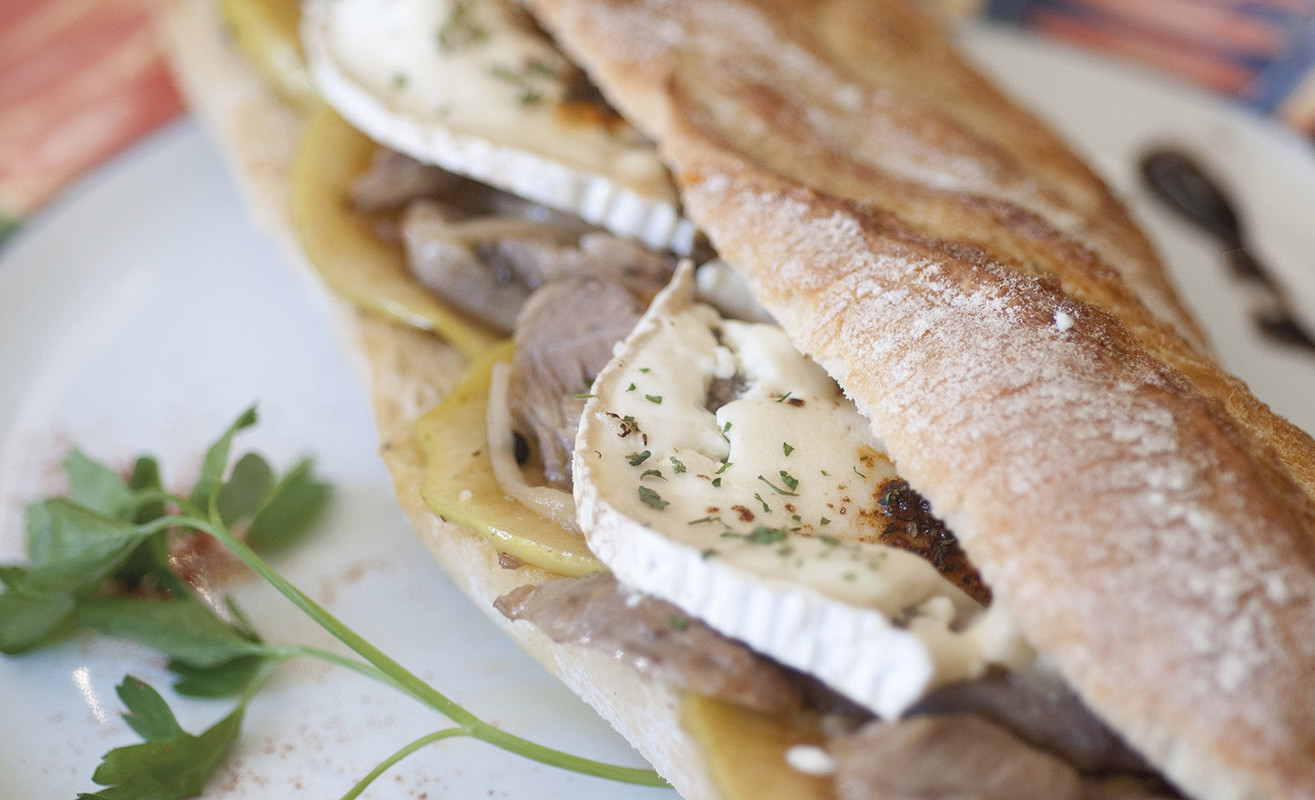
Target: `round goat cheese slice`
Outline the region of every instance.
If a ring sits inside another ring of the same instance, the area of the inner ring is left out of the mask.
[[[681,216],[676,191],[652,144],[614,115],[599,113],[601,105],[575,99],[579,72],[510,0],[398,0],[382,4],[368,0],[310,0],[304,7],[302,37],[310,71],[318,93],[351,124],[382,145],[558,210],[573,214],[620,235],[635,237],[651,247],[686,254],[694,244],[694,226]]]
[[[895,718],[935,686],[979,675],[991,663],[1026,661],[1026,654],[1002,606],[982,607],[920,556],[879,542],[889,518],[878,506],[884,485],[899,476],[866,421],[819,366],[800,354],[776,325],[723,319],[712,307],[695,302],[690,270],[682,269],[596,379],[579,430],[574,464],[577,510],[591,550],[628,586],[667,599],[727,635],[787,665],[807,672],[884,717]]]

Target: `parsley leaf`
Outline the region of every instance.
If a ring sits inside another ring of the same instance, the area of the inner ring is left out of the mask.
[[[745,538],[750,541],[760,544],[771,544],[779,542],[787,538],[789,534],[788,531],[782,528],[772,528],[765,526],[758,526],[749,534]]]
[[[224,473],[227,467],[233,438],[239,432],[255,424],[257,415],[253,406],[243,412],[217,440],[210,446],[204,459],[199,477],[190,496],[191,502],[203,509],[207,508],[212,499],[217,500],[217,494],[223,483]]]
[[[123,718],[145,741],[110,751],[92,776],[94,783],[110,787],[91,796],[111,800],[176,800],[197,795],[203,791],[207,780],[228,753],[237,738],[245,711],[245,702],[198,736],[184,731],[165,702],[156,691],[143,681],[129,676],[117,688],[117,693],[129,711]]]
[[[248,691],[254,684],[261,671],[272,662],[266,655],[257,655],[237,658],[224,663],[208,667],[199,667],[177,659],[169,661],[169,669],[177,677],[172,689],[179,694],[190,697],[211,698],[230,697]]]
[[[137,544],[149,535],[141,533],[137,525],[65,498],[55,498],[30,505],[26,514],[28,557],[35,568],[54,568],[67,561],[91,558],[108,558],[123,547]]]
[[[28,515],[29,548],[32,553],[32,566],[10,574],[6,591],[0,595],[0,653],[16,654],[38,646],[69,627],[79,604],[88,598],[127,561],[137,547],[156,532],[151,529],[102,515],[64,499],[52,499],[31,506]]]
[[[266,654],[267,650],[256,636],[224,621],[210,608],[193,596],[164,598],[126,597],[98,597],[83,604],[78,611],[78,621],[84,626],[108,635],[134,640],[193,667],[215,667],[241,657]]]
[[[107,800],[175,800],[200,794],[238,736],[247,705],[275,668],[291,657],[310,656],[365,674],[404,692],[451,719],[455,725],[422,738],[420,742],[465,735],[532,759],[573,771],[644,785],[667,785],[653,771],[616,766],[568,754],[523,739],[484,722],[424,682],[362,638],[278,574],[255,551],[285,546],[303,535],[325,506],[331,490],[312,474],[310,460],[302,460],[280,479],[262,457],[248,453],[229,466],[233,437],[256,420],[254,409],[248,409],[209,447],[196,483],[185,496],[165,492],[156,460],[139,457],[126,480],[110,468],[75,450],[65,461],[70,496],[33,503],[27,512],[28,565],[0,565],[0,652],[16,655],[77,627],[136,641],[166,655],[178,694],[200,697],[239,696],[237,705],[213,726],[196,735],[182,729],[164,699],[146,683],[128,676],[118,688],[127,723],[145,741],[108,752],[91,779],[106,789],[79,796]],[[232,602],[199,595],[169,559],[170,539],[210,535],[361,659],[314,647],[266,645]],[[361,779],[348,796],[356,796],[383,772],[380,767]],[[412,742],[384,761],[386,766],[418,748]],[[246,522],[246,542],[232,528]]]
[[[758,475],[757,479],[771,488],[776,494],[786,496],[799,496],[792,490],[797,488],[798,481],[788,474],[785,470],[779,472],[783,481],[789,486],[789,490],[778,487],[762,475]]]
[[[63,462],[70,486],[69,496],[37,502],[27,508],[27,547],[30,566],[4,569],[5,592],[0,595],[0,652],[13,655],[39,646],[74,628],[80,607],[109,582],[128,588],[142,585],[182,597],[191,591],[168,563],[167,529],[173,525],[155,460],[139,457],[127,482],[107,466],[75,450]],[[303,461],[282,480],[275,483],[272,469],[257,455],[243,456],[225,479],[233,436],[256,421],[254,408],[246,410],[208,450],[199,477],[189,499],[200,508],[215,507],[219,523],[226,525],[252,516],[255,544],[270,547],[291,541],[306,531],[325,504],[329,489],[311,475],[309,461]]]
[[[64,459],[63,466],[71,488],[67,497],[73,503],[114,518],[131,522],[138,505],[137,496],[120,475],[102,464],[93,460],[79,450],[74,450]],[[39,557],[34,553],[29,553],[34,561]]]
[[[116,693],[127,707],[128,712],[122,715],[124,720],[135,733],[147,740],[168,738],[184,733],[184,731],[165,702],[156,691],[143,681],[132,676],[127,676],[116,689]]]
[[[136,460],[127,484],[137,495],[137,502],[132,521],[140,523],[166,515],[166,508],[159,464],[153,457],[143,456]]]
[[[642,486],[638,487],[638,497],[643,503],[660,511],[664,510],[669,505],[669,501],[664,500],[659,493],[647,486]]]
[[[16,565],[2,565],[0,568],[0,583],[7,587],[12,587],[21,581],[28,570],[20,566]]]
[[[235,463],[227,480],[220,485],[216,497],[216,504],[221,520],[229,526],[248,519],[260,508],[271,491],[274,483],[274,472],[266,460],[257,454],[247,453]]]
[[[328,484],[318,480],[312,471],[312,461],[304,459],[287,472],[266,497],[247,529],[246,540],[256,550],[266,552],[280,551],[301,541],[319,519],[331,496],[331,489]]]

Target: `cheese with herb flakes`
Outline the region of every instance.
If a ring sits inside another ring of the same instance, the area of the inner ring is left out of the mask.
[[[990,664],[1023,665],[1032,657],[999,602],[985,610],[920,556],[878,542],[889,519],[878,506],[882,485],[898,476],[869,425],[821,368],[797,352],[777,326],[723,319],[712,307],[694,302],[691,270],[683,267],[596,380],[579,429],[575,462],[577,508],[591,549],[627,585],[670,601],[724,633],[787,665],[806,671],[886,718],[896,717],[936,685],[977,676]]]
[[[315,87],[353,126],[383,145],[542,204],[572,214],[621,235],[632,236],[655,248],[687,253],[694,240],[693,226],[679,215],[676,192],[651,143],[594,100],[579,100],[580,74],[519,7],[506,0],[404,0],[381,4],[370,0],[309,0],[304,7],[303,41]]]

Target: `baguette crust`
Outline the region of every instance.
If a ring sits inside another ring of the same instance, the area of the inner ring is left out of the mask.
[[[1092,706],[1186,791],[1200,798],[1315,798],[1315,480],[1315,442],[1269,410],[1204,355],[1144,242],[1119,205],[1039,124],[1006,102],[952,55],[929,24],[895,3],[838,0],[701,3],[691,0],[533,0],[539,17],[631,121],[654,137],[678,175],[689,215],[750,279],[758,296],[805,353],[824,364],[873,422],[903,474],[933,503],[1035,644]]]

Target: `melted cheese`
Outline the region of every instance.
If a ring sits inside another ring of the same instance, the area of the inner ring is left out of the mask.
[[[572,66],[522,12],[504,0],[397,0],[383,4],[367,0],[313,0],[306,4],[302,38],[316,88],[347,120],[380,143],[532,200],[579,216],[622,235],[633,236],[656,248],[687,252],[693,244],[694,227],[679,215],[675,190],[653,147],[628,125],[604,123],[590,115],[563,112]]]
[[[628,585],[668,599],[727,634],[780,661],[810,673],[885,717],[895,717],[937,684],[976,676],[992,662],[1023,663],[1030,657],[1000,604],[985,611],[922,557],[878,543],[888,519],[877,506],[882,484],[897,475],[869,426],[821,368],[798,353],[776,326],[724,320],[710,307],[693,302],[689,271],[685,270],[657,301],[597,380],[580,428],[575,465],[577,505],[591,550]],[[739,389],[732,400],[709,409],[709,394],[722,380]]]

